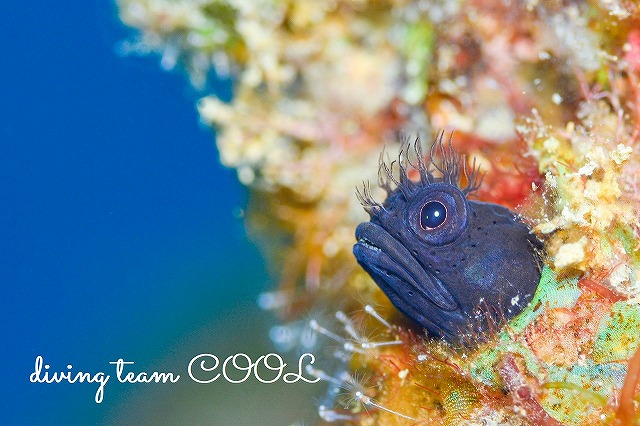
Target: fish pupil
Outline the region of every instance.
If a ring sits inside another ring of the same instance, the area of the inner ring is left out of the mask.
[[[431,229],[436,228],[442,224],[446,220],[447,210],[445,206],[441,203],[437,201],[430,201],[423,206],[421,210],[420,217],[421,227],[424,229]]]

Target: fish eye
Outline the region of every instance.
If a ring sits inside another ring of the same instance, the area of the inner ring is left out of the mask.
[[[419,240],[433,246],[440,246],[451,243],[463,232],[467,225],[467,216],[468,210],[466,196],[460,189],[453,185],[445,183],[434,183],[426,186],[419,192],[415,194],[405,208],[404,217],[404,222]]]
[[[423,205],[420,212],[420,225],[423,229],[427,230],[436,228],[443,224],[446,219],[447,215],[447,210],[445,206],[441,203],[437,201],[430,201]]]

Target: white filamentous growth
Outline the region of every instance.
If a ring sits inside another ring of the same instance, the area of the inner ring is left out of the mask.
[[[351,352],[356,352],[362,354],[366,354],[366,351],[361,349],[357,347],[352,343],[350,342],[348,342],[343,345],[343,346],[346,351]]]
[[[356,331],[352,321],[345,313],[341,311],[337,311],[335,314],[336,319],[342,323],[346,332],[354,339],[359,342],[363,340]]]
[[[337,311],[335,315],[337,320],[343,324],[345,332],[351,336],[359,345],[363,350],[372,349],[384,346],[398,345],[402,343],[401,341],[370,342],[359,334],[356,330],[352,320],[342,311]],[[365,312],[378,320],[390,330],[391,328],[390,324],[383,319],[370,305],[365,305]],[[355,345],[346,345],[349,346],[348,350],[359,352]]]
[[[408,420],[414,421],[418,422],[418,419],[411,417],[393,410],[385,407],[375,401],[366,395],[359,391],[355,392],[355,397],[363,404],[368,406],[372,406],[379,409],[395,415]]]
[[[324,405],[320,405],[318,409],[318,414],[323,420],[327,422],[348,421],[354,421],[357,419],[355,415],[340,413],[332,409],[327,409]]]
[[[343,388],[344,381],[334,377],[328,374],[322,370],[314,368],[310,365],[306,365],[306,372],[313,376],[322,380],[336,385]]]
[[[417,421],[419,420],[386,407],[374,400],[366,394],[365,395],[364,386],[350,374],[346,371],[341,374],[340,379],[343,383],[343,389],[344,389],[351,393],[353,398],[365,406],[373,407],[412,421]]]
[[[342,371],[333,376],[308,364],[306,368],[307,373],[323,381],[330,383],[330,387],[327,397],[323,400],[318,409],[319,416],[326,422],[333,422],[356,421],[360,415],[343,409],[328,408],[336,406],[339,394],[346,395],[351,402],[346,404],[344,408],[357,404],[365,407],[372,407],[411,421],[419,420],[391,409],[384,406],[365,393],[365,387],[347,371]],[[312,330],[342,345],[342,350],[337,350],[333,356],[347,364],[354,353],[366,354],[370,350],[382,347],[402,344],[402,340],[394,340],[378,342],[370,342],[358,332],[351,318],[342,311],[337,311],[334,316],[343,326],[344,332],[348,337],[341,336],[320,325],[316,319],[309,320],[309,325]],[[393,326],[388,322],[370,305],[366,305],[364,309],[366,313],[374,318],[390,332],[393,333]]]
[[[372,349],[385,346],[401,345],[403,341],[396,340],[396,341],[374,342],[365,342],[360,345],[364,349]]]
[[[392,327],[391,324],[386,321],[371,305],[366,305],[364,308],[366,313],[372,316],[388,329],[391,331]]]
[[[399,345],[403,343],[399,340],[395,340],[378,342],[372,342],[357,332],[353,322],[343,311],[336,311],[335,317],[343,326],[344,331],[351,337],[352,341],[333,332],[322,326],[315,319],[309,320],[309,325],[312,330],[325,336],[343,345],[344,350],[351,353],[355,352],[365,354],[367,350],[373,349],[385,346]],[[383,325],[392,333],[393,327],[370,305],[365,305],[365,312],[373,317]]]
[[[312,319],[309,323],[310,327],[315,331],[337,342],[342,344],[345,351],[353,353],[356,352],[364,354],[365,352],[357,347],[353,343],[342,337],[332,332],[318,324],[316,320]]]
[[[347,343],[347,340],[340,336],[330,331],[318,324],[318,323],[315,319],[311,319],[309,323],[310,327],[315,331],[319,333],[336,341],[336,342],[344,344]]]

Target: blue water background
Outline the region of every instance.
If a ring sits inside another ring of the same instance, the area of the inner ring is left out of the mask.
[[[2,49],[0,112],[0,262],[2,351],[0,397],[2,424],[97,424],[149,418],[135,406],[146,402],[146,410],[158,410],[145,395],[150,389],[108,383],[103,404],[94,404],[95,384],[41,385],[28,382],[37,354],[59,371],[71,363],[76,371],[108,371],[108,362],[121,357],[135,362],[142,371],[155,367],[184,368],[191,355],[207,349],[215,351],[215,339],[201,342],[210,330],[231,325],[259,341],[266,340],[246,322],[243,312],[255,312],[255,299],[270,283],[258,250],[246,239],[243,221],[236,216],[244,206],[246,195],[233,172],[220,166],[212,132],[199,125],[195,104],[200,94],[190,88],[183,74],[161,72],[157,58],[122,58],[115,54],[116,43],[132,33],[117,22],[114,5],[96,1],[4,2],[0,18]],[[217,81],[209,88],[224,98],[230,98],[230,83]],[[226,344],[228,350],[247,351],[240,341]],[[161,399],[175,400],[167,386]],[[226,424],[220,417],[210,424]]]

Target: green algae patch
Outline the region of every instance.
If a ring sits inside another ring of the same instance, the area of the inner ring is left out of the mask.
[[[540,401],[546,411],[563,424],[569,426],[587,424],[589,419],[598,418],[606,422],[608,417],[602,418],[601,415],[610,416],[605,413],[608,402],[613,396],[614,390],[620,387],[625,376],[626,366],[618,363],[596,364],[587,359],[583,365],[576,365],[570,369],[549,365],[544,366],[548,377],[546,382],[539,387],[544,390],[540,395]]]
[[[629,359],[640,343],[640,305],[623,302],[617,302],[612,307],[609,314],[601,323],[599,327],[592,355],[592,359],[598,363],[606,363]]]
[[[535,356],[531,349],[519,342],[509,340],[505,334],[499,337],[500,341],[497,346],[489,346],[478,351],[469,361],[467,368],[471,377],[476,381],[491,387],[499,387],[502,382],[496,367],[503,355],[508,354],[517,354],[522,357],[526,366],[527,370],[537,377],[539,377],[543,374],[540,363]]]
[[[577,284],[577,277],[559,279],[553,270],[546,265],[543,269],[539,285],[532,300],[522,313],[512,320],[509,324],[509,328],[515,333],[520,333],[530,324],[534,321],[536,317],[546,309],[551,309],[559,307],[573,307],[581,292]]]

